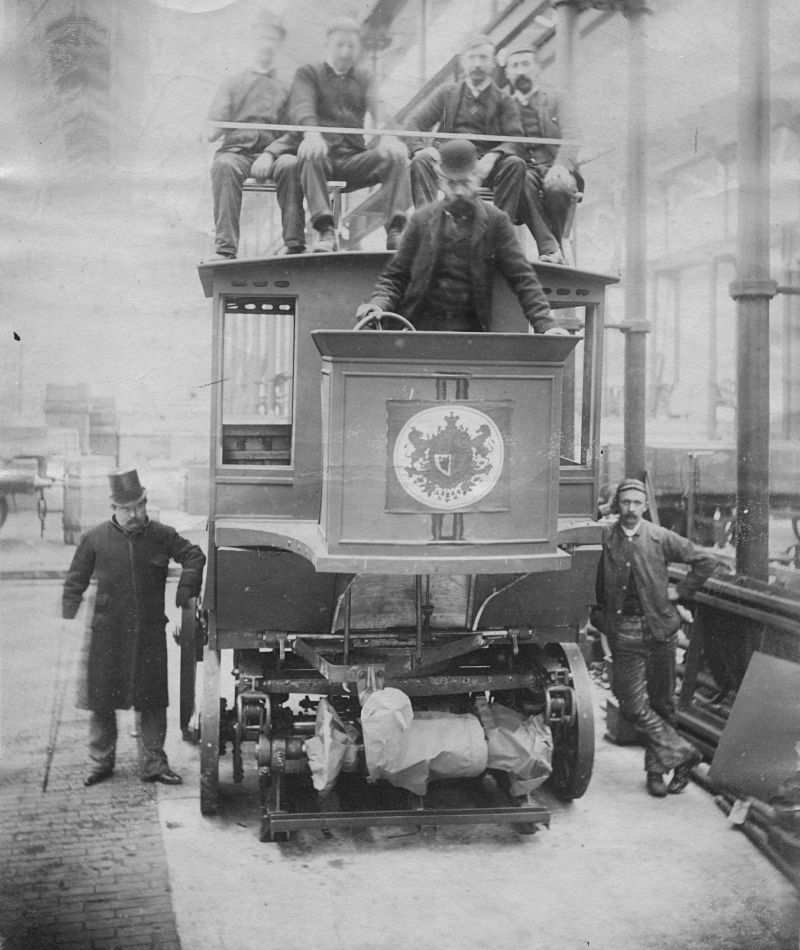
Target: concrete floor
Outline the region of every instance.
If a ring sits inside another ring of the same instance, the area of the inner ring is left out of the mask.
[[[303,833],[291,844],[261,844],[258,840],[259,818],[255,790],[224,788],[224,814],[212,820],[200,818],[197,799],[197,752],[189,746],[173,752],[190,784],[160,795],[159,810],[183,950],[235,947],[242,950],[270,945],[291,950],[328,945],[356,950],[408,950],[422,946],[479,950],[606,948],[610,950],[686,950],[761,950],[797,946],[798,900],[793,889],[744,836],[732,828],[706,792],[693,785],[683,794],[657,802],[644,793],[641,749],[616,747],[603,740],[604,724],[598,715],[598,748],[594,777],[586,797],[566,807],[543,793],[539,798],[554,811],[551,827],[528,838],[506,828],[439,829],[431,839],[400,829],[336,830],[328,841],[319,833]],[[221,916],[218,909],[233,900],[240,911]],[[606,696],[598,689],[598,706]],[[228,766],[221,773],[230,782]]]
[[[597,756],[593,781],[585,797],[568,807],[540,795],[553,812],[552,826],[526,838],[507,828],[441,829],[430,839],[400,829],[336,830],[328,841],[319,833],[304,833],[289,844],[263,844],[258,841],[259,815],[250,755],[245,786],[232,786],[229,758],[222,762],[223,814],[211,820],[200,817],[198,799],[199,754],[197,748],[181,741],[177,726],[177,671],[173,662],[169,751],[173,767],[183,774],[187,783],[178,788],[158,788],[158,806],[175,914],[183,950],[304,950],[345,945],[350,950],[409,950],[427,945],[442,950],[517,950],[601,948],[608,950],[779,950],[798,946],[798,894],[741,833],[731,828],[708,794],[693,785],[683,794],[658,802],[644,793],[641,748],[618,748],[606,742],[600,707],[607,694],[597,688]],[[46,740],[58,631],[57,612],[60,584],[5,584],[2,591],[3,687],[3,735],[30,728],[30,689],[33,682],[46,685],[35,706],[42,725],[30,734]]]

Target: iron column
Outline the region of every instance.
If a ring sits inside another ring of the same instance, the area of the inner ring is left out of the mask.
[[[738,0],[739,36],[738,174],[737,278],[730,286],[730,294],[737,302],[738,355],[737,360],[737,520],[736,571],[765,581],[768,576],[769,510],[769,302],[777,290],[777,284],[769,277],[769,206],[770,114],[769,91],[769,5],[757,0]]]
[[[646,253],[647,249],[647,204],[646,185],[647,163],[647,58],[646,33],[647,17],[651,11],[647,0],[627,0],[622,9],[629,22],[628,101],[626,156],[626,246],[624,282],[625,318],[622,328],[625,335],[625,400],[624,423],[625,470],[627,477],[643,478],[646,470],[646,446],[645,425],[647,396],[646,387],[646,335],[650,326],[646,318],[647,300]]]
[[[573,116],[576,110],[576,78],[575,51],[577,23],[580,12],[580,0],[554,0],[553,6],[556,14],[555,50],[556,84],[561,93],[564,106]],[[567,458],[578,458],[579,454],[575,447],[576,358],[574,349],[565,360],[562,390],[562,420],[561,455]],[[576,318],[575,310],[560,311],[562,318]]]

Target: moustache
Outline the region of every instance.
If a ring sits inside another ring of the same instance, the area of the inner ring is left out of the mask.
[[[518,75],[513,84],[515,88],[524,94],[530,91],[533,85],[532,81],[528,76],[522,75]]]

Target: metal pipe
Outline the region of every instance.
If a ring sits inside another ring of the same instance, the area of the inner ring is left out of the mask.
[[[421,662],[422,652],[423,626],[422,595],[422,579],[421,575],[415,575],[415,591],[416,613],[416,642],[415,655],[417,662]]]
[[[420,85],[424,85],[427,80],[427,21],[428,19],[427,0],[420,0],[420,26],[419,59]]]
[[[717,258],[711,258],[709,274],[709,349],[707,382],[708,394],[706,435],[709,440],[715,440],[717,436],[717,413],[718,391],[717,366],[718,354],[718,307],[717,303],[719,271],[719,262]]]
[[[769,302],[777,290],[777,283],[769,278],[769,167],[770,153],[769,52],[769,5],[757,0],[738,0],[739,32],[738,175],[737,279],[730,285],[730,293],[737,303],[738,354],[737,359],[737,515],[736,567],[739,573],[766,580],[768,575],[769,509]]]
[[[555,62],[557,87],[562,97],[562,101],[567,108],[574,111],[575,105],[576,72],[575,63],[575,50],[578,18],[580,11],[580,0],[556,0],[553,4],[556,19],[555,42]]]
[[[580,11],[580,3],[575,0],[556,0],[553,4],[556,19],[555,42],[555,56],[556,82],[564,107],[573,115],[576,108],[576,63],[575,50],[578,18]],[[571,459],[576,459],[575,444],[576,357],[574,349],[565,360],[562,390],[562,417],[561,456]],[[570,310],[565,315],[574,316],[574,311]],[[584,400],[589,396],[584,393]]]
[[[646,87],[647,81],[647,56],[646,33],[647,15],[651,12],[646,1],[628,3],[625,14],[629,21],[628,92],[628,110],[626,156],[626,260],[624,278],[625,300],[625,403],[624,422],[625,472],[628,477],[643,478],[646,468],[645,446],[646,390],[646,337],[649,327],[646,317],[647,295],[646,271],[647,227],[646,200],[647,109]]]
[[[349,662],[351,635],[351,610],[352,584],[347,589],[345,596],[344,630],[343,647],[343,662],[345,665]]]

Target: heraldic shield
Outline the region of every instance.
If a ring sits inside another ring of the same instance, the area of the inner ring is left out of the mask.
[[[432,513],[509,511],[509,488],[512,401],[411,401],[388,400],[387,404],[387,474],[386,511],[393,513],[427,512]]]

